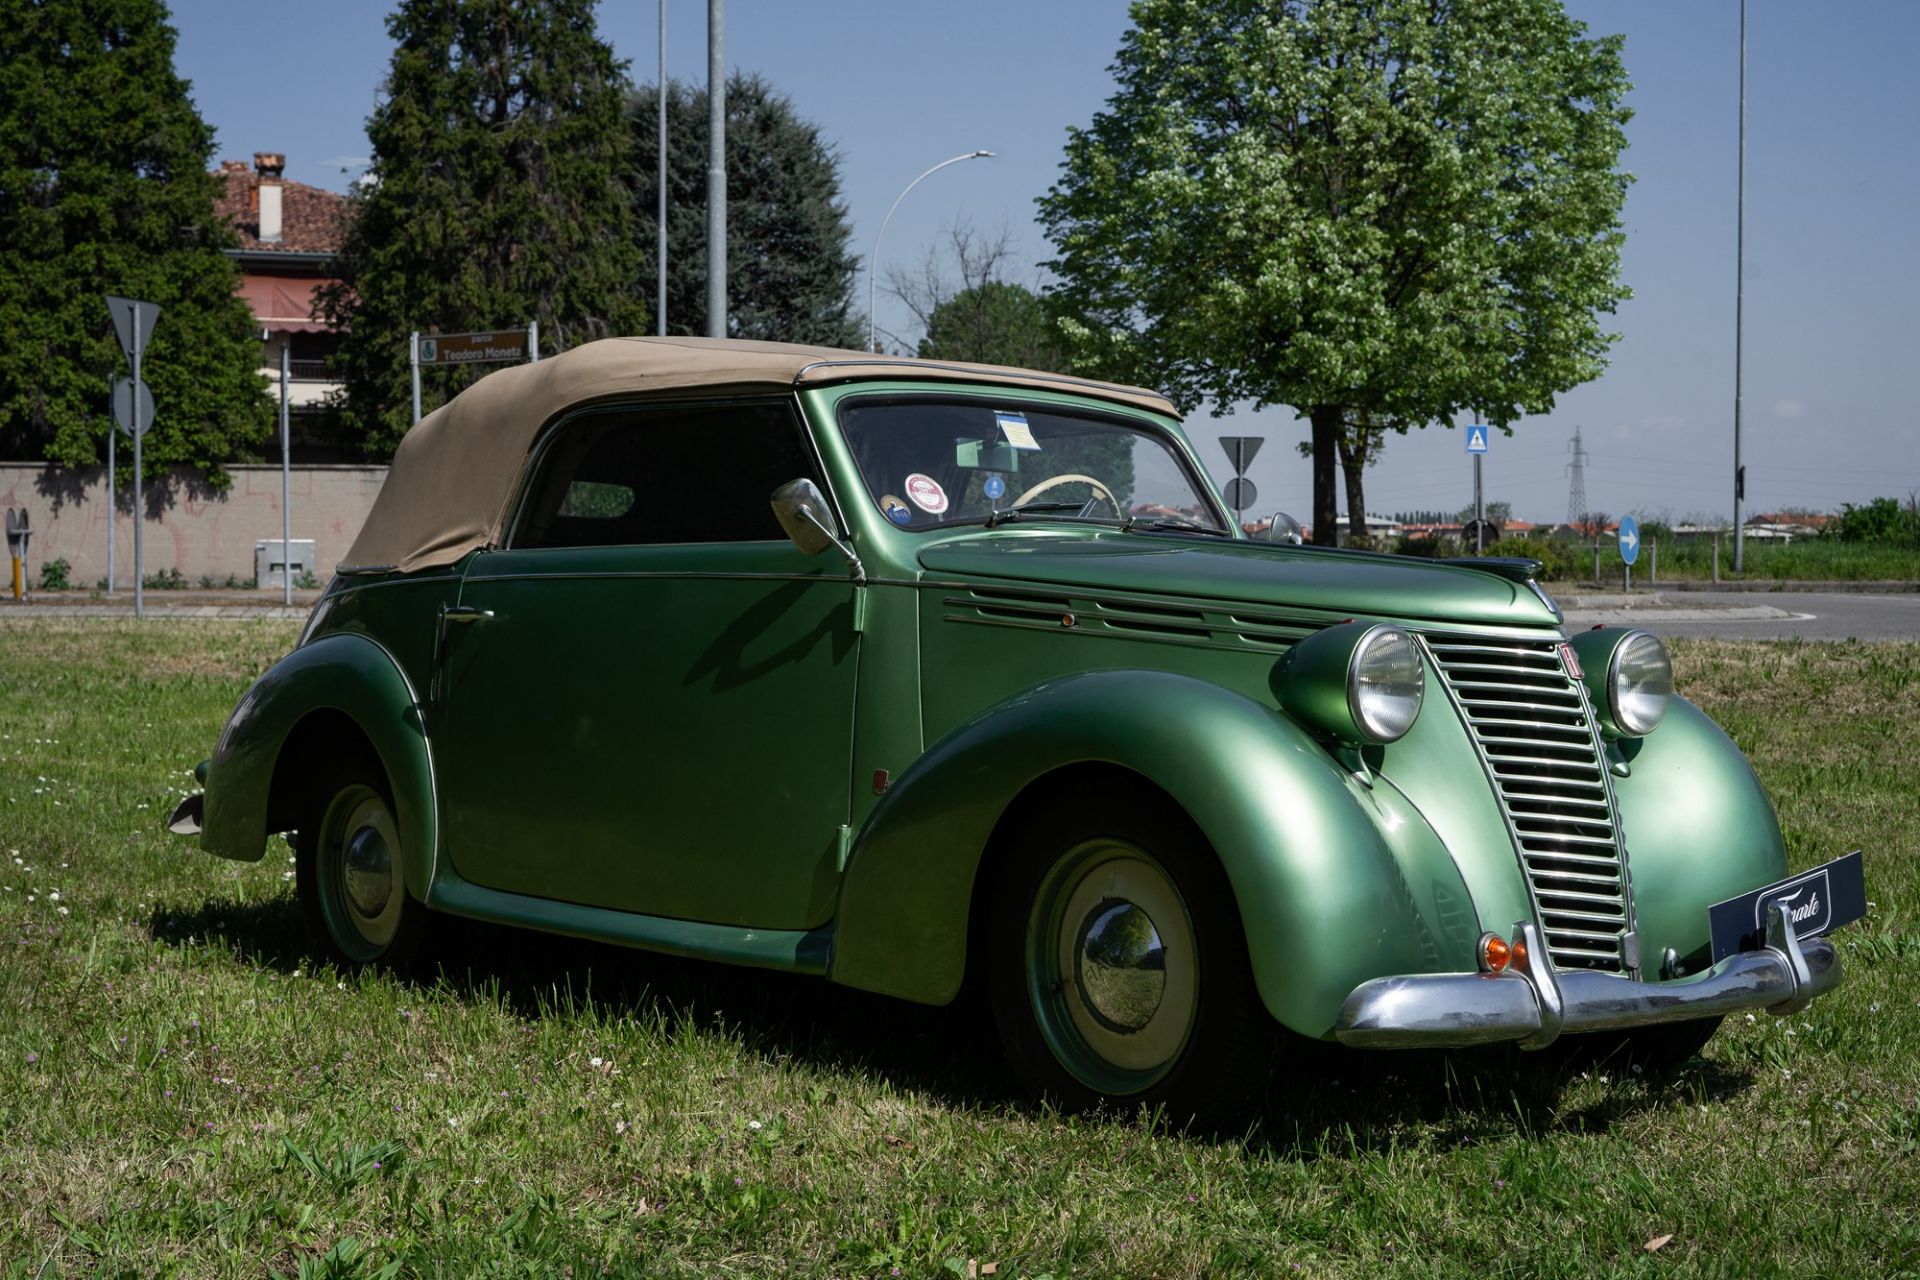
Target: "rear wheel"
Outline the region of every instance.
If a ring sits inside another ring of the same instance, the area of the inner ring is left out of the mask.
[[[369,760],[355,759],[339,765],[312,795],[300,824],[296,853],[298,894],[309,947],[315,956],[352,970],[372,965],[405,966],[418,947],[425,922],[426,909],[411,897],[405,885],[402,849],[391,790],[383,771]]]
[[[1169,804],[1144,797],[1080,797],[1031,822],[1004,859],[993,896],[987,960],[995,1019],[1008,1059],[1033,1090],[1072,1110],[1106,1103],[1164,1108],[1171,1121],[1243,1124],[1256,1105],[1270,1070],[1274,1027],[1255,990],[1236,904],[1218,860],[1190,819]]]

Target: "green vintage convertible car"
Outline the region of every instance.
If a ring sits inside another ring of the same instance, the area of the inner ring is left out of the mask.
[[[342,967],[398,960],[434,911],[783,971],[938,1005],[974,988],[990,999],[1009,1059],[1034,1087],[1069,1104],[1238,1105],[1271,1069],[1276,1027],[1357,1046],[1546,1045],[1563,1035],[1630,1035],[1671,1055],[1696,1049],[1729,1010],[1793,1010],[1840,980],[1828,931],[1854,910],[1858,857],[1791,879],[1774,811],[1739,750],[1673,688],[1665,649],[1643,631],[1599,629],[1568,638],[1531,561],[1423,561],[1309,547],[1250,538],[1229,519],[1167,401],[1152,392],[1038,373],[764,343],[634,338],[603,341],[483,379],[409,432],[365,528],[290,653],[244,694],[173,826],[223,858],[260,859],[270,832],[294,832],[299,898],[314,949]]]

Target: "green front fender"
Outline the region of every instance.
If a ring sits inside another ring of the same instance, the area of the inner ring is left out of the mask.
[[[291,736],[314,716],[336,713],[349,719],[375,750],[392,786],[408,887],[421,898],[431,877],[436,841],[435,794],[431,756],[419,704],[410,683],[390,654],[376,642],[355,634],[335,634],[296,649],[258,679],[232,713],[207,770],[201,848],[218,856],[255,862],[264,854],[275,775]],[[305,762],[311,767],[325,767],[325,758]]]
[[[1373,976],[1470,968],[1477,928],[1466,889],[1447,852],[1416,811],[1389,786],[1369,791],[1281,713],[1213,684],[1163,672],[1120,670],[1078,675],[1029,689],[982,713],[934,745],[894,783],[862,829],[848,863],[838,907],[830,977],[845,984],[930,1003],[944,1003],[958,994],[965,972],[975,874],[1003,816],[1026,789],[1061,768],[1091,763],[1117,766],[1160,786],[1194,820],[1219,856],[1237,898],[1259,990],[1277,1020],[1307,1035],[1325,1035],[1351,989]]]
[[[1787,872],[1786,853],[1774,809],[1743,753],[1708,716],[1676,695],[1660,725],[1644,739],[1620,741],[1612,746],[1629,771],[1613,781],[1633,886],[1636,924],[1646,973],[1657,974],[1663,953],[1671,947],[1693,972],[1705,964],[1710,947],[1709,905],[1782,878]]]

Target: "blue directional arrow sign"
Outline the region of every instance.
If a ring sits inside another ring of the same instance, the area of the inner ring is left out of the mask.
[[[1618,544],[1620,556],[1625,564],[1631,566],[1636,562],[1640,545],[1640,537],[1636,519],[1630,515],[1621,517],[1618,530]]]
[[[1483,424],[1472,424],[1466,430],[1466,452],[1471,455],[1483,455],[1489,452],[1490,428]]]

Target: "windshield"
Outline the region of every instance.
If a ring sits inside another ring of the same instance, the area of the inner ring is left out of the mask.
[[[995,524],[1011,519],[1085,519],[1142,528],[1198,528],[1222,534],[1228,532],[1214,504],[1164,433],[1091,411],[970,400],[888,396],[842,401],[838,414],[841,430],[859,467],[871,500],[895,526],[918,532],[964,522]]]

